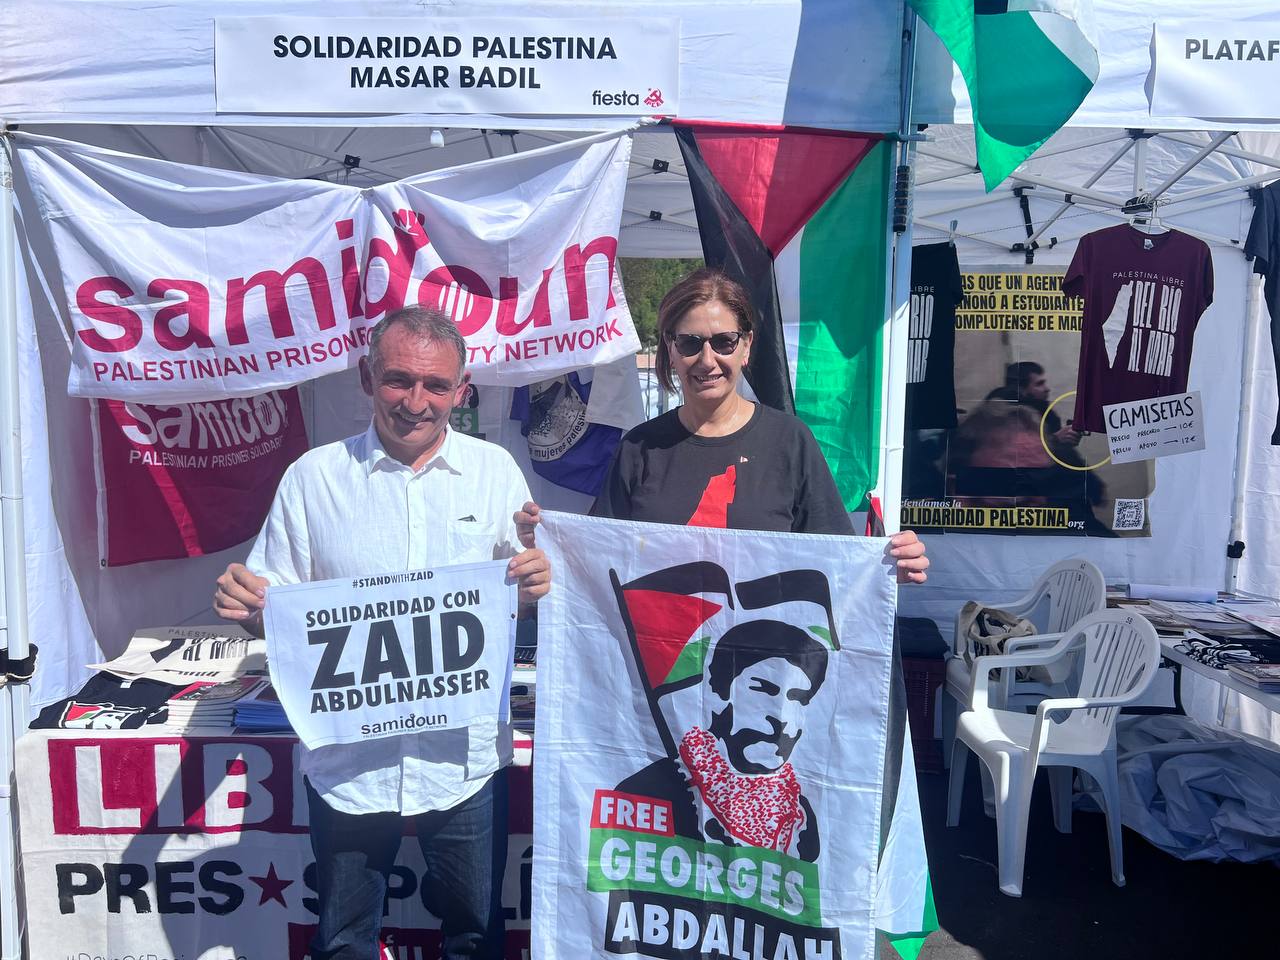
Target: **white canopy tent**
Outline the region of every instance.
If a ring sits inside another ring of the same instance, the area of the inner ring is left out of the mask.
[[[903,608],[948,620],[963,597],[1015,592],[1033,571],[1064,555],[1089,555],[1113,578],[1219,586],[1229,581],[1225,545],[1234,538],[1249,544],[1236,582],[1254,591],[1275,593],[1280,547],[1266,550],[1267,529],[1280,521],[1280,457],[1267,444],[1275,382],[1240,246],[1250,217],[1245,188],[1279,175],[1275,118],[1243,126],[1190,117],[1151,117],[1147,102],[1152,16],[1115,0],[1097,0],[1102,72],[1097,86],[1067,130],[989,197],[965,165],[972,156],[965,91],[942,47],[922,28],[911,106],[913,121],[932,125],[916,153],[915,231],[940,236],[958,218],[962,263],[1022,263],[1028,236],[1015,186],[1028,187],[1037,263],[1066,263],[1080,234],[1116,222],[1119,205],[1144,185],[1169,197],[1164,219],[1211,242],[1217,276],[1216,302],[1203,322],[1191,382],[1211,399],[1209,450],[1160,463],[1150,539],[1117,541],[956,536],[934,538],[930,587],[902,593]],[[218,16],[323,16],[332,10],[311,0],[216,0],[200,4],[130,0],[14,0],[0,8],[0,120],[23,129],[182,162],[366,185],[436,168],[544,145],[628,121],[585,117],[252,115],[219,114],[214,97],[213,23]],[[66,362],[46,351],[44,368],[6,366],[0,423],[7,443],[0,451],[5,508],[4,639],[14,652],[25,648],[27,617],[57,647],[65,636],[81,638],[76,653],[44,651],[64,661],[38,701],[61,697],[102,638],[94,626],[106,609],[113,637],[121,624],[207,617],[208,585],[234,552],[129,571],[98,569],[90,478],[57,474],[84,456],[88,429],[63,390]],[[865,0],[783,0],[754,4],[641,0],[626,7],[553,1],[538,6],[537,17],[680,17],[681,115],[686,118],[894,133],[901,128],[901,6]],[[652,126],[637,133],[619,252],[620,256],[700,256],[701,249],[678,149],[667,129]],[[41,299],[11,226],[0,217],[7,286],[0,286],[0,343],[7,358],[35,357],[34,343],[57,344],[57,317],[37,314],[37,329],[16,329],[16,298]],[[368,0],[342,7],[343,17],[530,16],[528,4],[480,0],[465,5]],[[1187,0],[1161,8],[1162,18],[1221,17],[1216,4]],[[891,348],[906,316],[900,309],[890,331],[891,377],[900,398],[903,357]],[[1265,19],[1272,5],[1244,0],[1231,11],[1237,20]],[[883,477],[893,478],[902,442],[886,435]],[[28,704],[18,695],[0,723],[25,726]],[[9,960],[14,916],[0,915]],[[1130,139],[1127,129],[1174,132]],[[150,583],[146,596],[132,588],[141,574]],[[905,300],[902,269],[892,301]],[[55,477],[67,494],[54,504]],[[1232,511],[1232,490],[1248,491]]]
[[[361,186],[553,143],[590,132],[632,126],[627,118],[474,115],[304,116],[219,114],[214,95],[214,24],[216,17],[331,15],[332,8],[313,2],[226,0],[203,4],[19,0],[0,9],[0,120],[4,125],[159,158],[295,178],[321,178]],[[217,572],[246,548],[186,561],[109,569],[98,565],[89,429],[83,401],[66,396],[66,343],[52,296],[34,266],[43,255],[22,223],[0,221],[0,337],[5,395],[0,398],[4,520],[4,646],[15,656],[25,655],[28,637],[46,640],[34,702],[57,700],[83,681],[85,664],[114,651],[141,622],[193,622],[208,617],[209,585]],[[801,125],[879,132],[898,130],[902,10],[875,2],[642,3],[627,6],[555,2],[539,5],[537,19],[664,17],[680,19],[680,116],[740,123]],[[698,256],[702,252],[677,147],[669,130],[649,127],[637,135],[620,241],[620,256]],[[16,851],[10,815],[11,740],[28,722],[28,688],[15,683],[7,689],[0,732],[6,762],[0,770],[0,876],[12,877]],[[344,6],[344,18],[502,16],[531,19],[527,4],[480,1],[464,8],[390,0]],[[326,386],[311,439],[318,442],[351,432],[350,381]],[[0,958],[19,956],[18,921],[12,883],[0,904]],[[3,213],[11,218],[13,180],[5,163]]]

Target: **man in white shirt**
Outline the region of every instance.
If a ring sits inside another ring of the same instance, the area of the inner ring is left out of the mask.
[[[449,414],[467,390],[465,343],[451,320],[436,310],[412,306],[387,317],[372,331],[368,356],[360,361],[361,382],[375,409],[366,433],[311,450],[287,469],[246,565],[231,564],[219,579],[213,606],[218,613],[259,633],[270,586],[510,557],[509,575],[518,581],[522,617],[550,587],[550,568],[527,526],[517,530],[515,512],[538,513],[519,468],[503,448],[448,429]],[[376,960],[387,881],[408,817],[412,818],[428,869],[422,886],[426,905],[441,919],[445,958],[500,958],[504,933],[500,894],[506,851],[506,792],[501,770],[511,759],[510,725],[496,721],[457,730],[429,731],[359,744],[303,749],[300,763],[307,785],[320,914],[311,960]]]

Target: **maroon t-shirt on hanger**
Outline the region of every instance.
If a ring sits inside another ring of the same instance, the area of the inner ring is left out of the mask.
[[[1195,328],[1202,313],[1213,300],[1213,274],[1210,250],[1203,241],[1177,231],[1148,235],[1124,223],[1082,237],[1061,287],[1067,295],[1084,297],[1083,324],[1073,426],[1080,431],[1106,433],[1102,406],[1179,393],[1186,390]]]

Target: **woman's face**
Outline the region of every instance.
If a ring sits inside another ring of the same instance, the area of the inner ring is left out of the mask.
[[[666,345],[674,372],[679,379],[685,402],[714,405],[736,391],[738,379],[748,359],[751,342],[751,334],[741,333],[736,346],[726,355],[715,352],[711,338],[719,334],[740,334],[737,316],[720,301],[711,301],[692,308],[674,325]],[[683,356],[676,340],[690,336],[704,338],[701,348],[691,356]]]

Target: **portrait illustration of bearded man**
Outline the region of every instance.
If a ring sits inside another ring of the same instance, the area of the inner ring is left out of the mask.
[[[760,847],[814,863],[820,852],[820,827],[790,760],[804,733],[805,711],[825,681],[831,649],[837,649],[826,579],[816,571],[792,571],[731,587],[726,573],[714,564],[698,563],[659,572],[617,587],[637,664],[666,755],[618,783],[617,792],[669,803],[674,834],[711,843]],[[725,607],[733,608],[736,592],[738,613],[783,605],[789,614],[812,603],[822,608],[824,625],[804,628],[786,619],[738,619],[714,642],[699,629]],[[683,696],[683,708],[673,705]]]

